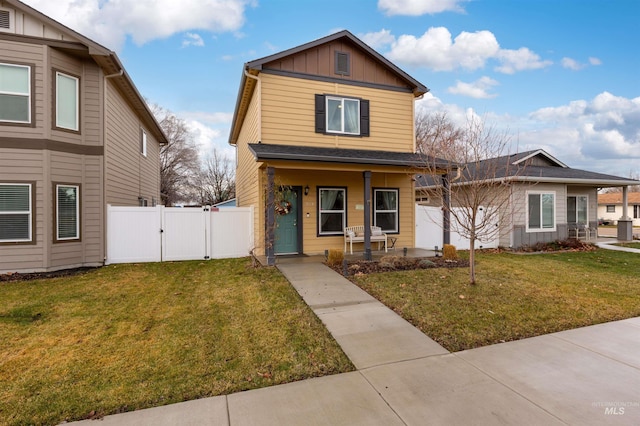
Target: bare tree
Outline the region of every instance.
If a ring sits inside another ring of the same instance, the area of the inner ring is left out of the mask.
[[[417,112],[415,123],[416,139],[417,151],[426,156],[436,157],[452,161],[463,161],[460,155],[463,142],[463,129],[454,125],[445,112],[430,113],[426,111]]]
[[[601,193],[622,193],[623,191],[622,187],[612,187],[610,188],[606,188],[601,191]],[[633,180],[640,180],[640,172],[636,172],[630,171],[628,175],[629,178]],[[629,192],[640,192],[640,185],[631,185],[627,188]]]
[[[447,174],[443,178],[435,163],[425,165],[425,175],[429,177],[429,184],[426,189],[430,196],[449,201],[442,204],[443,211],[452,217],[452,227],[463,237],[469,240],[469,279],[471,284],[476,284],[475,265],[475,242],[487,242],[499,236],[501,229],[509,229],[510,214],[504,214],[511,206],[511,192],[510,179],[522,173],[522,167],[512,166],[509,156],[505,154],[510,144],[510,137],[506,131],[498,131],[495,127],[486,125],[483,119],[473,118],[468,120],[465,128],[458,128],[443,114],[426,121],[429,125],[435,125],[438,129],[427,129],[426,133],[437,140],[427,140],[425,146],[456,147],[451,150],[442,152],[450,160],[455,160],[458,164],[451,163]],[[437,151],[431,149],[429,152],[437,155]],[[426,161],[435,161],[425,155]],[[497,226],[499,218],[502,226]]]
[[[194,184],[195,179],[200,169],[198,149],[192,134],[185,121],[170,111],[156,104],[151,104],[150,108],[168,139],[168,144],[162,147],[160,153],[161,167],[160,171],[162,203],[167,206],[173,205],[177,202],[185,200]]]
[[[221,154],[215,147],[213,151],[205,160],[199,177],[198,194],[201,204],[214,204],[229,200],[235,197],[235,172],[232,161],[227,157]]]

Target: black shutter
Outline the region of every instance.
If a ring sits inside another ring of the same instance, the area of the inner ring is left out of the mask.
[[[369,106],[369,100],[360,100],[360,136],[370,136],[370,129]]]
[[[326,133],[326,111],[325,113],[326,107],[325,96],[316,94],[315,97],[315,133]]]

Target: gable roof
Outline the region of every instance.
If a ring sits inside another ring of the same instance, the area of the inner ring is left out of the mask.
[[[236,143],[243,122],[254,90],[256,86],[257,75],[263,70],[264,65],[269,63],[306,50],[342,39],[347,40],[361,49],[370,57],[382,65],[401,80],[405,82],[416,98],[430,91],[427,87],[409,75],[383,56],[370,47],[347,30],[344,30],[284,51],[248,62],[244,64],[228,142],[232,145]],[[335,80],[346,85],[350,82],[343,80]],[[350,84],[357,84],[353,80]]]
[[[607,193],[605,194],[598,194],[598,204],[603,205],[610,204],[608,205],[615,204],[622,204],[622,193]],[[640,204],[640,192],[628,192],[628,204]]]
[[[579,185],[591,185],[601,187],[611,187],[633,185],[638,185],[640,182],[632,179],[571,168],[544,151],[539,149],[487,159],[477,162],[466,163],[461,169],[461,174],[457,184],[463,184],[475,180],[547,183],[563,183]],[[428,176],[420,176],[417,180],[416,187],[428,187],[433,185],[433,180]],[[548,165],[539,165],[531,161],[537,157],[542,158]]]
[[[76,54],[84,54],[93,59],[104,72],[126,96],[133,108],[160,144],[167,144],[168,140],[144,99],[137,89],[115,52],[114,52],[77,32],[18,0],[3,0],[5,4],[32,16],[73,39],[79,40],[77,42],[33,37],[8,33],[0,33],[0,37],[7,38],[15,38],[19,41],[30,40],[44,40],[53,47],[68,51],[72,51]]]
[[[272,160],[307,161],[346,164],[369,164],[389,166],[414,167],[424,167],[426,163],[442,169],[451,164],[447,161],[433,158],[427,160],[423,155],[414,153],[335,148],[330,148],[251,143],[249,147],[256,161]]]

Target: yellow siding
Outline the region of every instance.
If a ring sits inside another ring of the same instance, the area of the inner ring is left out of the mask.
[[[357,207],[364,207],[364,184],[362,172],[364,168],[357,172],[287,169],[280,169],[276,168],[276,185],[309,186],[310,190],[307,196],[303,196],[301,202],[302,214],[303,250],[305,254],[318,254],[329,248],[343,248],[344,242],[343,236],[317,236],[318,224],[318,204],[317,200],[318,192],[318,187],[347,187],[347,226],[362,225],[364,221],[364,210]],[[398,239],[395,247],[414,247],[414,201],[413,184],[409,175],[402,173],[393,173],[377,172],[372,168],[371,188],[388,188],[399,189],[399,221],[400,225],[399,234],[389,234]],[[371,223],[373,224],[373,211],[371,210]],[[362,250],[362,245],[358,245],[358,250]],[[378,248],[374,243],[373,249]]]
[[[408,93],[339,84],[265,74],[261,74],[262,118],[262,143],[377,150],[401,152],[413,152],[414,147],[413,132],[413,95]],[[359,97],[370,101],[370,137],[356,137],[327,135],[315,133],[315,94],[332,94]]]

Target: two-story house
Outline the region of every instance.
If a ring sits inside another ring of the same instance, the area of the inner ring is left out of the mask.
[[[74,267],[103,265],[105,255],[106,205],[152,205],[160,199],[159,147],[168,141],[115,53],[66,27],[19,1],[0,0],[0,272],[47,271]]]
[[[414,188],[412,169],[424,166],[427,160],[416,153],[414,126],[414,102],[429,90],[349,32],[342,31],[315,41],[245,64],[241,80],[229,141],[237,150],[236,193],[238,206],[255,206],[255,254],[267,256],[269,263],[273,263],[274,255],[323,253],[328,248],[343,248],[344,227],[357,225],[378,226],[393,239],[396,247],[414,247]]]

